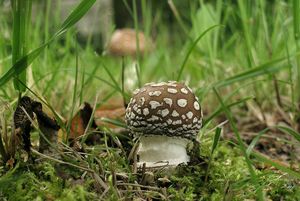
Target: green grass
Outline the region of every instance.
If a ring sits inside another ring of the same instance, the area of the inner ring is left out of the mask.
[[[296,147],[300,146],[298,118],[299,110],[299,62],[300,54],[299,43],[300,11],[298,1],[279,1],[271,2],[263,0],[252,1],[248,0],[232,1],[187,1],[171,0],[158,6],[156,1],[132,1],[132,7],[124,0],[123,4],[131,18],[129,25],[137,31],[141,30],[155,38],[155,50],[143,56],[138,52],[136,70],[138,79],[136,87],[152,81],[178,80],[189,84],[199,98],[205,115],[203,126],[198,137],[201,143],[197,158],[198,162],[190,167],[182,167],[176,170],[174,175],[168,176],[171,184],[165,189],[157,185],[151,186],[140,186],[141,174],[133,172],[126,148],[131,147],[133,142],[127,142],[128,137],[107,129],[102,143],[93,147],[87,147],[87,155],[82,157],[66,148],[62,159],[49,158],[41,163],[24,165],[18,152],[16,156],[18,163],[14,169],[7,170],[7,166],[0,166],[0,198],[14,200],[43,200],[47,199],[64,200],[117,200],[123,198],[133,199],[138,197],[177,200],[243,200],[247,199],[268,200],[300,200],[300,188],[299,159],[287,161],[287,166],[260,153],[255,148],[261,139],[271,137],[279,132],[288,137],[287,143]],[[133,88],[122,88],[122,69],[133,62],[133,58],[115,58],[95,52],[92,44],[82,45],[76,40],[77,34],[74,26],[93,4],[96,0],[83,0],[64,21],[59,18],[59,8],[55,11],[51,10],[51,0],[47,0],[42,11],[36,13],[35,23],[29,24],[30,7],[24,14],[26,23],[13,21],[10,12],[0,18],[0,89],[0,100],[1,124],[0,134],[11,131],[10,125],[19,90],[44,103],[67,133],[70,125],[64,126],[63,119],[69,121],[84,101],[99,105],[106,103],[109,97],[123,97],[128,101]],[[245,116],[259,123],[248,103],[256,104],[262,113],[275,115],[279,107],[289,120],[284,125],[282,120],[272,127],[264,124],[251,130],[255,134],[249,146],[244,141],[244,127],[249,125],[240,123]],[[64,179],[57,174],[57,169],[64,169],[68,179]],[[238,142],[229,141],[227,137],[232,131]],[[125,123],[116,121],[106,120],[122,127]],[[155,180],[164,176],[163,173],[155,173]],[[227,119],[229,123],[219,128],[219,124]],[[15,16],[23,15],[16,10],[11,14]],[[0,153],[5,152],[6,146],[0,146]],[[17,80],[18,86],[14,88],[13,79]],[[24,77],[26,70],[32,77]],[[25,46],[25,50],[20,54],[21,46]],[[278,104],[278,93],[282,105]],[[123,183],[124,187],[118,186],[118,182]],[[137,10],[140,2],[142,10]],[[167,8],[171,16],[166,16]],[[125,175],[126,179],[120,179],[121,175]],[[114,139],[112,147],[109,140]],[[267,164],[267,168],[260,167]]]
[[[13,23],[12,56],[12,64],[14,64],[22,57],[26,55],[29,48],[29,36],[31,13],[31,8],[32,2],[31,0],[27,1],[14,0],[10,2],[12,3],[13,16]],[[26,72],[21,72],[23,73],[17,73],[14,82],[15,89],[20,91],[21,92],[25,91],[25,88],[19,83],[18,79],[22,81],[24,83],[26,83]]]

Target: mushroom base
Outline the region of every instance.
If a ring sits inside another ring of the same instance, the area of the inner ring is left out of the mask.
[[[146,167],[150,167],[169,166],[176,166],[181,163],[185,163],[189,162],[189,157],[186,151],[186,147],[189,141],[189,140],[183,138],[153,135],[150,136],[142,136],[140,139],[140,145],[137,153],[139,157],[138,167],[139,166],[141,167],[146,162]]]

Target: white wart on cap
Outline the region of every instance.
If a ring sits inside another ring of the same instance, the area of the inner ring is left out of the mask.
[[[147,167],[153,167],[160,166],[162,161],[167,163],[168,165],[175,166],[181,163],[186,163],[189,161],[189,157],[186,152],[186,148],[188,141],[195,138],[201,128],[202,120],[202,111],[198,100],[195,96],[191,89],[184,84],[173,81],[168,82],[154,83],[150,83],[139,89],[135,90],[126,111],[125,119],[128,127],[134,133],[140,135],[140,149],[137,151],[140,158],[140,165],[145,162]]]

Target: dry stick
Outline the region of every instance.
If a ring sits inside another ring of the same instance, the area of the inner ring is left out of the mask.
[[[138,196],[143,197],[142,191],[140,186],[136,186],[133,188],[137,190],[135,191],[140,195]],[[135,181],[134,180],[135,184],[139,184],[137,183],[139,182]]]
[[[11,154],[10,155],[10,157],[14,157],[15,156],[17,143],[16,142],[16,130],[14,124],[15,123],[12,123],[11,132],[10,144],[8,145],[8,149],[7,153]]]
[[[2,132],[0,132],[0,152],[4,163],[5,162],[6,162],[8,158],[7,155],[7,154],[4,147],[5,145],[3,144],[2,137]],[[1,114],[0,119],[0,121],[3,132],[4,133],[6,133],[6,127],[3,116]],[[7,140],[6,143],[7,145]]]
[[[93,172],[95,171],[88,168],[80,166],[67,162],[51,157],[41,153],[36,150],[32,148],[31,149],[32,153],[33,153],[43,158],[45,158],[61,164],[68,165],[79,169],[84,170],[91,173],[95,173]]]
[[[166,188],[167,187],[162,187],[164,188],[161,188],[162,195],[161,193],[157,193],[164,199],[162,200],[167,200],[168,196],[168,194]]]
[[[121,141],[119,139],[116,135],[112,135],[110,134],[110,136],[113,141],[124,154],[126,154],[126,152],[123,147]],[[115,134],[117,132],[113,132],[111,129],[104,127],[105,130],[104,131],[105,133],[111,133]]]
[[[112,182],[113,186],[116,186],[117,181],[116,174],[116,173],[113,167],[112,166],[111,172],[112,178]]]
[[[136,174],[137,172],[137,155],[139,144],[139,142],[137,148],[136,146],[133,154],[133,173]]]
[[[143,163],[142,168],[142,172],[141,176],[142,174],[142,180],[141,178],[142,182],[145,176],[146,168],[146,163]]]
[[[136,174],[137,172],[137,153],[139,146],[140,145],[138,141],[136,141],[131,150],[128,157],[128,161],[134,160],[133,161],[133,165],[132,170],[133,174]]]
[[[102,200],[103,198],[107,193],[110,189],[109,185],[108,188],[104,190],[104,191],[99,198],[99,200]]]
[[[117,176],[125,178],[125,176],[127,180],[128,178],[128,177],[126,173],[115,173],[116,175]],[[104,172],[107,174],[111,174],[111,172],[107,170]],[[132,175],[134,175],[133,173]]]
[[[128,156],[128,161],[133,160],[134,154],[136,150],[139,143],[137,142],[139,141],[136,141],[131,150]]]
[[[159,191],[160,189],[161,188],[151,186],[147,186],[139,184],[131,183],[118,183],[117,186],[130,186],[142,188],[147,188],[147,189]]]
[[[93,178],[95,179],[96,183],[97,184],[99,184],[96,187],[102,186],[105,190],[106,188],[107,190],[108,186],[94,170],[90,170],[93,172],[91,173]],[[62,142],[63,147],[64,145],[66,149],[71,151],[69,152],[75,154],[76,154],[77,158],[75,158],[81,160],[79,161],[83,161],[82,155],[81,157],[76,151],[75,151],[63,143]],[[98,188],[98,189],[100,193],[100,189]],[[96,160],[97,162],[99,161],[97,160]],[[104,168],[102,167],[101,167],[102,169]]]
[[[72,163],[67,162],[57,159],[54,158],[43,154],[39,152],[32,148],[31,149],[32,153],[33,153],[44,158],[49,159],[55,162],[62,164],[71,166],[88,172],[91,173],[97,184],[101,185],[105,190],[110,187],[108,187],[108,186],[101,178],[98,174],[96,174],[94,170],[84,167],[72,164]]]
[[[99,173],[100,175],[104,176],[104,169],[103,165],[101,161],[98,157],[95,157],[94,160],[98,163]]]
[[[146,195],[141,193],[147,193],[152,192],[150,193],[155,193],[161,197],[160,199],[159,199],[158,198],[154,200],[158,200],[169,200],[167,199],[168,197],[161,193],[156,191],[148,190],[120,190],[120,192],[125,192],[125,193],[127,192],[138,193],[140,197],[144,197]],[[164,189],[166,188],[162,188],[162,190]],[[141,199],[144,200],[146,199]],[[149,198],[148,196],[147,198]]]
[[[256,104],[259,109],[259,111],[261,114],[263,118],[263,121],[266,122],[266,117],[263,109],[261,103],[260,105],[258,101],[255,97],[253,100]]]
[[[101,185],[104,190],[105,191],[109,189],[109,186],[103,181],[99,175],[94,172],[93,171],[92,175],[98,185],[99,183],[100,187]]]
[[[3,139],[5,143],[4,146],[5,146],[5,150],[8,151],[9,147],[9,143],[8,143],[9,141],[7,133],[6,121],[5,120],[3,114],[1,114],[0,117],[1,125],[3,133]],[[12,131],[14,131],[13,128]]]
[[[210,133],[216,130],[218,126],[219,127],[222,127],[229,122],[227,121],[229,120],[226,120],[222,122],[217,125],[213,128],[205,132],[203,135],[206,136],[206,134]]]
[[[291,126],[295,128],[294,125],[294,123],[291,118],[283,109],[283,108],[278,105],[275,105],[275,106],[283,119]]]

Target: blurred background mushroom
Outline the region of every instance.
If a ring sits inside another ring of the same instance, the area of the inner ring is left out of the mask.
[[[133,29],[127,28],[122,29],[118,29],[113,33],[109,43],[107,47],[107,54],[118,57],[129,57],[133,60],[130,64],[125,66],[125,71],[124,75],[125,79],[125,89],[132,89],[137,87],[138,81],[138,73],[137,71],[139,68],[137,60],[138,59],[138,55],[143,56],[147,52],[151,51],[153,48],[153,43],[151,39],[146,37],[144,33],[140,31],[138,33]]]
[[[136,37],[138,38],[139,48],[140,55],[144,55],[145,52],[149,51],[152,45],[150,44],[152,43],[150,39],[146,39],[146,38],[143,32],[139,31],[137,36],[135,29],[125,28],[123,29],[117,29],[113,34],[108,45],[108,52],[110,55],[117,56],[130,56],[134,58],[136,58],[138,49],[138,45],[137,42]]]

